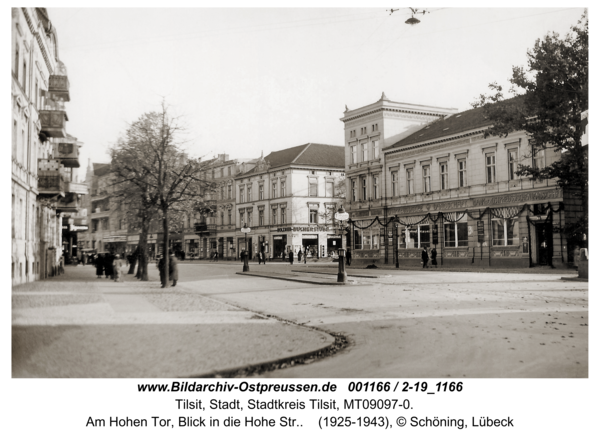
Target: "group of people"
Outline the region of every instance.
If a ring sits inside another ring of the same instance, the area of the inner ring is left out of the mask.
[[[169,276],[168,281],[172,281],[172,286],[176,286],[178,279],[178,274],[177,257],[174,255],[173,250],[168,250],[168,259],[162,257],[158,260],[157,265],[159,270],[162,287],[166,287],[167,281],[165,278],[164,273],[165,263],[169,262],[168,263],[168,274]]]
[[[122,277],[123,275],[122,270],[126,263],[119,254],[105,253],[107,254],[97,254],[94,260],[94,264],[96,269],[96,276],[101,279],[104,274],[106,279],[110,278],[116,282],[122,281]]]
[[[430,252],[429,253],[428,248],[423,248],[421,255],[423,268],[428,268],[428,264],[430,259],[431,261],[431,266],[438,268],[437,267],[437,252],[436,248],[432,248]]]

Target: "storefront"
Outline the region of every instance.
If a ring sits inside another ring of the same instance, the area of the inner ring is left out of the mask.
[[[278,234],[273,236],[273,251],[272,258],[282,258],[280,259],[286,258],[289,251],[287,245],[288,240],[286,234]]]
[[[430,255],[432,247],[436,249],[438,265],[449,266],[513,267],[522,268],[538,265],[563,266],[567,261],[567,244],[560,231],[565,223],[562,189],[554,189],[472,198],[461,200],[388,208],[387,223],[383,218],[351,219],[352,234],[353,260],[369,262],[375,260],[380,263],[384,262],[386,247],[386,227],[392,240],[387,239],[388,263],[395,263],[397,257],[399,266],[421,266],[421,255],[425,248]]]
[[[238,237],[238,257],[241,257],[241,253],[246,247],[247,249],[249,254],[248,256],[250,261],[252,259],[255,253],[252,242],[253,242],[252,236],[248,236],[247,238],[242,237]]]
[[[185,258],[197,258],[199,255],[199,240],[195,235],[194,237],[186,235],[184,241],[184,247],[183,251],[185,252]]]

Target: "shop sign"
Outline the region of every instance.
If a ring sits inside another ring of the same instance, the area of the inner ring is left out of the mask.
[[[306,239],[318,239],[318,235],[314,234],[315,235],[309,234],[311,235],[307,234],[305,234],[301,236],[303,237],[301,238]]]
[[[276,232],[290,232],[288,231],[295,232],[327,232],[329,231],[329,227],[287,227],[285,228],[278,228],[277,227]]]
[[[86,225],[70,225],[71,232],[72,231],[86,231],[88,230],[88,226]]]
[[[283,240],[283,236],[273,236],[273,239],[276,240]]]

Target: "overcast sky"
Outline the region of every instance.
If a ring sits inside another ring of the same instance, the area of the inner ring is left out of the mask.
[[[49,8],[49,15],[58,32],[60,57],[67,67],[71,88],[71,102],[67,104],[69,133],[84,142],[81,178],[89,157],[94,162],[107,162],[106,149],[125,131],[127,124],[145,112],[158,109],[163,96],[176,114],[182,115],[188,130],[188,149],[193,155],[211,157],[219,153],[228,153],[231,158],[250,158],[309,142],[343,145],[343,125],[341,121],[345,105],[353,109],[378,101],[383,91],[393,101],[466,109],[494,81],[506,85],[513,65],[526,65],[526,50],[548,32],[555,31],[563,35],[581,16],[583,8],[468,9],[432,7],[416,27],[404,24],[411,14],[406,7],[391,14],[384,7],[369,9],[97,9]]]

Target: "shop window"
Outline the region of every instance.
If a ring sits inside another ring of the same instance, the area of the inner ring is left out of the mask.
[[[398,191],[398,172],[396,171],[392,172],[391,173],[391,178],[392,192],[392,196],[394,197],[398,196],[399,192]]]
[[[466,159],[461,159],[459,160],[458,161],[458,173],[459,187],[467,187],[467,166]]]
[[[414,171],[412,168],[406,170],[407,186],[407,194],[414,194]]]
[[[493,246],[500,246],[519,245],[518,219],[492,219],[492,242]]]
[[[399,248],[426,248],[431,246],[430,241],[430,224],[420,224],[406,227],[400,227],[398,231],[398,244]]]
[[[446,190],[449,188],[448,179],[448,164],[445,162],[441,163],[440,164],[440,190]]]
[[[461,221],[457,222],[444,222],[444,247],[468,247],[468,224],[465,216]]]
[[[431,183],[430,166],[423,166],[422,168],[423,184],[423,189],[424,193],[429,193],[431,190]]]
[[[488,184],[495,183],[496,179],[496,172],[495,153],[488,153],[490,154],[486,154],[485,158],[486,166],[486,183]]]
[[[509,176],[509,180],[512,180],[517,179],[517,173],[516,175],[518,164],[518,149],[513,149],[508,151],[508,164]]]
[[[317,224],[318,222],[318,211],[315,209],[310,209],[309,212],[309,223],[313,224]]]
[[[380,246],[380,242],[379,229],[372,229],[368,228],[363,230],[359,230],[355,229],[355,249],[359,249],[368,250],[372,249],[377,250]]]

